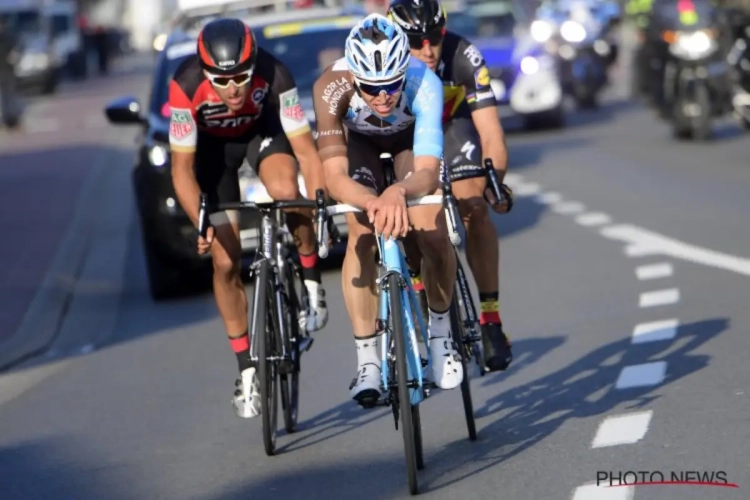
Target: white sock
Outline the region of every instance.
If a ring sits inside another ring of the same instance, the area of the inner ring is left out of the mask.
[[[382,336],[382,331],[377,334],[364,338],[355,338],[355,342],[357,350],[358,365],[361,367],[366,364],[373,364],[380,367],[381,365],[380,340]]]
[[[450,338],[450,317],[449,310],[442,313],[437,313],[431,309],[429,309],[429,323],[428,325],[429,339],[438,338]]]
[[[317,296],[318,290],[321,284],[313,280],[304,280],[304,283],[311,301],[317,300]]]

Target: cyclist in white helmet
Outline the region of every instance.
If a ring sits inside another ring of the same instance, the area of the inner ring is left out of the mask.
[[[382,331],[376,324],[377,300],[375,284],[377,269],[375,260],[376,242],[373,230],[386,236],[415,238],[423,253],[422,270],[429,307],[429,326],[430,346],[434,358],[432,379],[440,388],[453,389],[462,382],[463,372],[456,346],[452,343],[448,311],[455,281],[456,263],[440,206],[406,207],[406,199],[435,193],[438,188],[443,147],[443,137],[441,117],[443,93],[441,81],[424,63],[410,56],[408,39],[400,28],[382,15],[372,13],[354,27],[346,41],[345,56],[326,69],[313,86],[313,98],[318,130],[317,146],[323,163],[330,195],[339,202],[363,208],[364,214],[347,214],[348,245],[342,273],[342,285],[346,306],[352,322],[358,358],[358,373],[351,387],[351,396],[363,406],[371,407],[380,395],[380,342]],[[393,157],[395,182],[388,185],[388,172],[383,172],[380,159],[381,153],[388,153]]]

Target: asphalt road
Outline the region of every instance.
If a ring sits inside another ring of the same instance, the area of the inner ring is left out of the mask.
[[[503,318],[514,342],[515,362],[508,372],[474,379],[472,383],[480,440],[467,441],[459,391],[437,393],[422,406],[426,468],[419,477],[427,498],[660,499],[746,498],[750,482],[748,442],[748,386],[750,251],[748,139],[723,124],[714,143],[697,145],[674,142],[650,112],[612,97],[600,110],[574,115],[566,131],[510,135],[511,180],[519,199],[513,214],[495,219],[501,232]],[[229,405],[236,368],[210,295],[157,305],[148,299],[143,258],[128,186],[116,182],[127,174],[132,157],[123,152],[107,164],[118,173],[103,185],[104,201],[90,251],[48,355],[0,377],[0,489],[2,499],[133,499],[346,498],[387,499],[407,497],[402,442],[388,410],[362,410],[349,401],[347,387],[355,369],[355,352],[340,290],[340,273],[325,274],[331,320],[304,358],[299,432],[279,438],[280,455],[269,459],[263,452],[260,419],[239,420]],[[677,472],[722,470],[739,489],[704,486],[646,486],[590,489],[600,470]],[[126,81],[108,83],[102,94],[120,94]],[[18,164],[43,163],[37,153],[25,152]],[[19,262],[12,245],[4,249],[4,261]],[[47,190],[60,181],[46,176]],[[142,76],[127,85],[144,86]],[[97,131],[112,138],[112,130]]]

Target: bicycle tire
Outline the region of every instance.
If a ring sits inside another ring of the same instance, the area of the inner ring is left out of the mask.
[[[477,438],[476,428],[468,367],[468,347],[465,341],[466,334],[462,323],[460,317],[456,295],[456,290],[454,294],[450,307],[450,316],[451,332],[453,340],[459,350],[461,357],[461,362],[464,375],[461,384],[460,384],[466,423],[470,441],[475,441]]]
[[[264,305],[262,311],[256,311],[256,335],[258,362],[258,378],[260,387],[262,427],[264,446],[267,456],[273,456],[275,451],[277,428],[278,389],[276,362],[267,359],[277,351],[276,346],[275,311],[273,305],[273,287],[268,287],[271,276],[270,263],[266,259],[260,263],[255,285],[255,292]]]
[[[417,461],[416,439],[410,393],[408,385],[409,380],[407,368],[406,349],[404,327],[400,276],[394,273],[388,277],[390,315],[392,327],[391,331],[392,339],[395,345],[396,357],[395,365],[399,408],[407,469],[407,475],[409,490],[412,495],[418,494]]]
[[[292,359],[293,368],[290,374],[280,374],[281,401],[286,433],[295,433],[298,420],[299,402],[300,345],[300,327],[298,319],[299,313],[299,302],[296,290],[292,262],[288,261],[285,272],[286,278],[285,288],[286,292],[286,299],[284,305],[284,317],[287,324],[288,340],[287,349]]]

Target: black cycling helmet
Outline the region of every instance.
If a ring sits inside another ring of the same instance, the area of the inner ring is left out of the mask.
[[[225,76],[238,74],[252,70],[255,65],[258,51],[254,35],[248,26],[238,19],[226,18],[220,18],[207,23],[200,32],[197,43],[199,59],[202,68],[211,74]]]
[[[439,0],[394,0],[389,7],[388,16],[403,29],[406,34],[412,36],[433,35],[438,33],[442,35],[446,24],[447,16],[445,11]]]

